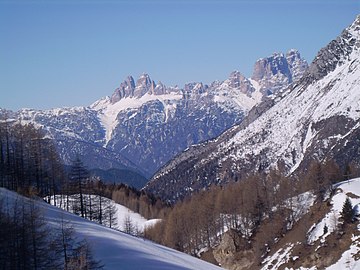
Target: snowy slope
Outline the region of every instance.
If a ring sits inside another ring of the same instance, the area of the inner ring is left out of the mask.
[[[358,121],[360,117],[360,91],[357,90],[360,83],[360,51],[356,44],[353,51],[348,55],[344,56],[344,63],[339,63],[335,69],[331,71],[323,78],[307,86],[301,84],[256,121],[251,124],[245,129],[240,131],[230,140],[219,147],[219,152],[223,152],[232,145],[238,146],[236,151],[230,155],[230,158],[236,160],[241,159],[245,159],[247,155],[259,155],[262,151],[266,151],[269,164],[276,165],[277,160],[283,159],[290,169],[290,171],[294,171],[301,162],[308,148],[313,142],[317,131],[314,127],[316,123],[337,116],[343,116],[358,122],[348,131],[350,132],[360,127],[360,123]],[[353,43],[355,38],[357,44],[360,44],[360,32],[359,28],[360,20],[357,20],[348,30],[351,36],[343,42]],[[339,134],[339,138],[348,136],[346,134]],[[266,130],[266,134],[262,135],[262,130]],[[337,139],[333,137],[329,137],[328,140]],[[249,142],[254,140],[255,144]],[[272,149],[267,152],[266,149]],[[304,131],[306,132],[304,139]]]
[[[358,162],[360,155],[358,140],[360,133],[360,16],[339,37],[329,43],[325,48],[321,49],[308,70],[301,79],[287,89],[282,90],[257,106],[249,112],[259,116],[255,119],[245,118],[242,123],[224,133],[216,139],[202,145],[190,149],[163,167],[149,182],[146,189],[167,199],[172,201],[182,197],[194,190],[215,184],[224,184],[232,179],[223,179],[228,170],[238,173],[238,179],[256,171],[267,171],[271,169],[282,169],[289,174],[306,169],[311,161],[315,159],[322,161],[333,159],[343,168],[351,162]]]
[[[337,190],[336,194],[331,199],[330,203],[332,206],[329,212],[317,223],[312,226],[308,233],[308,245],[319,245],[314,249],[318,250],[326,241],[330,234],[334,233],[335,227],[338,224],[343,205],[347,197],[349,198],[355,210],[360,208],[360,178],[357,178],[337,184],[336,186]],[[351,239],[352,240],[350,245],[347,249],[336,262],[325,268],[331,270],[354,269],[360,269],[360,262],[359,258],[360,252],[360,236],[353,235]],[[302,258],[292,255],[292,252],[295,246],[302,243],[288,243],[288,245],[278,250],[264,261],[262,269],[276,269],[292,260],[301,260]],[[297,269],[314,269],[312,270],[319,269],[315,266],[307,268],[306,267],[296,268]],[[324,227],[325,223],[328,228],[328,232],[324,234]],[[358,224],[357,229],[360,233],[360,225]],[[295,270],[292,268],[284,268],[289,269]]]
[[[146,269],[175,269],[183,270],[187,269],[200,270],[222,269],[213,265],[179,252],[153,243],[149,241],[134,237],[125,234],[96,224],[64,211],[59,208],[52,206],[40,201],[35,203],[43,213],[49,226],[54,228],[60,225],[61,219],[69,221],[75,229],[76,235],[80,238],[84,238],[88,240],[92,246],[96,259],[101,260],[107,270]],[[0,197],[5,199],[5,204],[11,205],[18,199],[29,200],[19,196],[13,192],[0,188]]]

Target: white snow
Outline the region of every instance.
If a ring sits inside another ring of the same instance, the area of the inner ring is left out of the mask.
[[[185,254],[143,239],[134,237],[118,231],[110,229],[89,221],[83,219],[77,216],[45,203],[37,200],[36,204],[44,215],[46,221],[50,228],[55,228],[59,226],[62,219],[69,221],[72,225],[77,236],[82,239],[86,239],[92,245],[95,257],[104,264],[106,270],[126,270],[130,269],[165,270],[184,270],[188,269],[199,270],[204,270],[221,269],[221,268]],[[0,197],[5,199],[5,205],[9,205],[14,204],[16,199],[22,199],[28,203],[29,199],[24,198],[6,189],[0,188]]]
[[[349,250],[348,250],[343,253],[341,258],[334,264],[329,267],[325,268],[328,270],[333,270],[354,269],[360,269],[360,264],[359,262],[354,260],[354,255],[358,254],[360,250],[359,245],[360,247],[360,237],[358,236],[353,236],[352,239],[352,245],[351,245]]]
[[[235,103],[238,107],[246,112],[248,111],[256,105],[260,101],[262,97],[262,93],[258,89],[250,96],[245,93],[241,92],[238,88],[234,88],[229,85],[229,80],[225,80],[221,85],[214,90],[212,94],[214,95],[214,101],[220,103]],[[258,87],[257,81],[253,81],[257,86]],[[226,106],[225,109],[227,108]]]
[[[290,252],[294,246],[293,244],[288,244],[284,249],[280,249],[275,253],[271,256],[265,259],[263,263],[265,265],[260,269],[264,270],[269,269],[278,269],[280,265],[281,265],[288,262],[290,259]]]
[[[122,205],[118,204],[114,202],[117,212],[116,216],[117,218],[117,226],[116,226],[119,230],[123,231],[125,230],[124,226],[126,217],[129,217],[133,226],[134,226],[138,231],[143,232],[145,227],[145,224],[149,221],[139,214],[134,212],[126,207]]]
[[[249,80],[253,86],[255,90],[252,94],[252,98],[257,102],[255,103],[260,103],[263,97],[263,95],[260,90],[261,88],[260,84],[257,81],[250,78],[249,79]]]
[[[134,97],[128,97],[120,99],[118,102],[112,104],[110,101],[110,98],[107,97],[95,102],[89,107],[94,110],[99,112],[99,118],[106,132],[106,136],[105,145],[108,143],[112,136],[112,132],[118,123],[117,115],[118,117],[119,112],[124,111],[130,109],[135,109],[140,107],[144,104],[148,102],[158,100],[165,104],[169,100],[179,100],[183,98],[182,93],[172,92],[167,94],[161,95],[155,95],[147,93],[140,98]],[[173,108],[167,107],[169,113]]]
[[[347,197],[349,198],[354,208],[357,209],[360,205],[360,177],[356,179],[354,179],[342,182],[336,186],[337,188],[337,193],[333,197],[331,201],[332,207],[330,212],[318,223],[313,225],[311,229],[308,234],[308,242],[311,244],[320,239],[320,242],[324,242],[327,236],[335,230],[338,225],[339,221],[340,214],[342,210],[343,205]],[[326,269],[334,270],[349,269],[360,269],[360,261],[354,258],[354,254],[360,254],[360,236],[353,236],[351,245],[349,249],[343,253],[339,261],[334,264]],[[323,230],[325,223],[328,228],[328,231],[325,235]],[[348,196],[350,193],[356,196]],[[359,197],[359,198],[351,198],[353,197]],[[360,229],[359,225],[358,227],[359,231]]]

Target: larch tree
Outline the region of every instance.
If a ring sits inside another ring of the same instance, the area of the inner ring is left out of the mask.
[[[88,171],[83,164],[83,163],[78,156],[73,162],[71,168],[71,170],[69,174],[69,179],[72,183],[73,188],[74,188],[73,192],[77,194],[78,194],[78,203],[77,207],[79,207],[81,217],[85,218],[86,216],[86,208],[84,196],[84,192],[85,186],[89,179],[89,173]]]

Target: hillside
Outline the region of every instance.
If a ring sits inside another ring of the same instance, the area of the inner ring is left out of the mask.
[[[320,192],[316,184],[311,190],[303,186],[315,180],[307,177],[299,181],[283,177],[273,172],[270,176],[254,177],[222,187],[213,187],[209,190],[197,193],[185,200],[174,205],[172,210],[162,223],[156,225],[148,234],[151,239],[194,255],[198,256],[230,270],[325,269],[357,269],[360,265],[360,235],[359,214],[360,192],[360,178],[353,179],[327,186],[324,193]]]
[[[307,233],[307,247],[304,247],[304,243],[288,240],[291,238],[286,236],[279,242],[278,249],[271,250],[271,255],[264,260],[262,270],[269,269],[327,269],[331,270],[340,269],[360,269],[360,227],[358,219],[354,224],[351,224],[341,233],[341,212],[346,198],[350,198],[356,216],[360,214],[359,210],[360,204],[360,178],[356,178],[336,185],[335,193],[328,203],[331,206],[323,214],[319,216],[319,220],[311,224]],[[326,225],[328,231],[323,231]],[[293,230],[298,230],[295,226]]]
[[[220,268],[190,256],[168,248],[158,245],[146,240],[128,235],[96,224],[64,211],[41,201],[36,201],[36,205],[41,210],[50,231],[60,226],[62,219],[70,223],[73,227],[77,237],[86,239],[92,246],[96,259],[101,261],[101,263],[105,265],[104,269],[110,270],[129,269],[176,269],[183,270],[187,269],[200,270],[220,269]],[[11,205],[22,200],[30,204],[30,200],[8,190],[0,188],[0,197],[4,199],[5,205]]]
[[[360,154],[358,141],[360,130],[360,113],[359,109],[360,95],[358,88],[360,84],[360,16],[334,40],[321,50],[301,79],[284,91],[280,91],[250,111],[248,117],[239,125],[235,126],[217,138],[204,144],[192,147],[171,161],[154,175],[144,189],[172,202],[185,197],[193,192],[213,184],[222,185],[232,181],[236,181],[256,172],[267,172],[272,169],[278,169],[287,174],[301,173],[307,170],[311,161],[315,159],[324,162],[332,159],[343,169],[352,162],[358,164]]]
[[[334,186],[334,195],[321,202],[314,200],[315,196],[310,193],[302,194],[294,199],[299,203],[296,207],[298,212],[304,211],[300,214],[295,214],[298,216],[297,221],[289,230],[281,234],[276,237],[273,244],[266,245],[266,252],[261,256],[261,260],[256,263],[256,255],[258,251],[253,248],[242,250],[236,250],[236,238],[232,238],[228,231],[219,246],[215,247],[213,252],[214,256],[217,260],[224,268],[234,270],[247,270],[251,269],[272,270],[282,269],[293,270],[298,269],[307,270],[326,269],[331,270],[340,269],[360,269],[360,225],[358,219],[351,223],[345,223],[341,215],[345,201],[348,197],[351,202],[355,216],[359,218],[360,196],[360,178],[342,182]],[[262,237],[272,232],[273,228],[276,227],[276,221],[274,219],[272,224],[265,221],[258,233]],[[255,243],[262,240],[258,236],[254,236]],[[296,198],[302,198],[300,201]]]

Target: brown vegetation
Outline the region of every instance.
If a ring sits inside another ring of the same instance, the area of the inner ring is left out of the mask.
[[[248,270],[258,267],[262,259],[269,254],[276,247],[278,242],[294,228],[296,228],[296,234],[291,237],[306,245],[306,235],[314,219],[314,213],[321,210],[326,195],[333,192],[332,187],[335,182],[344,179],[344,172],[340,171],[339,166],[333,161],[322,163],[314,161],[304,175],[293,177],[284,177],[280,172],[272,171],[266,174],[256,174],[248,177],[244,180],[236,182],[233,181],[225,187],[213,186],[207,191],[200,192],[174,205],[164,221],[145,231],[145,236],[150,239],[173,248],[198,256],[201,249],[206,247],[210,250],[222,243],[223,237],[232,238],[233,252],[233,261],[240,254],[252,257]],[[300,202],[296,202],[297,195],[310,190],[317,196],[318,208],[311,210],[312,215],[302,211]],[[228,229],[232,233],[224,235],[224,231]],[[221,251],[224,256],[229,256],[225,250]],[[237,175],[228,171],[226,175]]]

